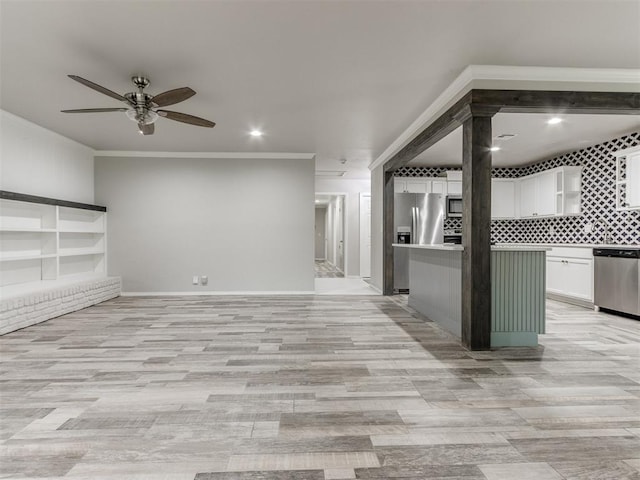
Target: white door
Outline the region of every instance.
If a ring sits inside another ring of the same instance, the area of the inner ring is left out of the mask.
[[[360,276],[366,278],[370,277],[371,263],[371,194],[360,194]]]
[[[491,213],[491,217],[504,219],[515,218],[515,180],[492,179],[492,190]]]
[[[536,211],[536,177],[523,179],[520,184],[520,211],[521,217],[532,217]]]
[[[627,156],[626,163],[627,167],[626,188],[626,199],[628,207],[640,207],[640,153],[636,153],[631,155]]]
[[[430,183],[429,181],[414,179],[416,180],[406,180],[406,192],[411,193],[431,193],[430,188]]]
[[[326,220],[327,208],[320,208],[316,207],[315,212],[315,260],[326,260]]]
[[[556,208],[555,202],[556,198],[556,179],[555,172],[551,171],[537,176],[536,211],[537,216],[550,216],[555,214]]]
[[[566,288],[565,281],[565,267],[563,259],[552,257],[547,257],[546,262],[546,291],[561,294],[565,293],[564,289]]]
[[[567,259],[565,265],[565,293],[570,296],[590,301],[594,301],[592,293],[593,289],[592,282],[593,276],[592,261],[585,259]]]
[[[336,267],[343,273],[345,270],[344,260],[345,256],[345,247],[344,236],[345,216],[344,212],[345,204],[345,200],[344,196],[338,196],[336,205],[337,209],[336,215],[337,251]]]

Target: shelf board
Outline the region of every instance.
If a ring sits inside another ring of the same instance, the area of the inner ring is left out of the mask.
[[[25,260],[33,260],[50,258],[54,258],[57,256],[54,254],[31,254],[27,255],[23,255],[5,256],[0,257],[0,262],[18,261]]]
[[[56,229],[42,228],[16,227],[0,227],[0,232],[8,232],[31,233],[54,233],[57,231]]]
[[[65,249],[61,249],[59,252],[59,257],[87,256],[94,255],[102,255],[105,253],[104,250],[88,249]]]
[[[66,229],[58,229],[59,234],[60,233],[78,233],[97,234],[105,234],[104,230],[92,230],[72,229],[68,229],[64,228]]]

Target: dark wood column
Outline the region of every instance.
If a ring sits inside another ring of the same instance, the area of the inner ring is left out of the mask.
[[[392,243],[394,243],[394,237],[395,233],[393,229],[394,223],[394,180],[392,171],[384,171],[383,202],[383,295],[393,295],[394,291],[394,260]]]
[[[462,257],[462,343],[471,350],[485,350],[490,348],[491,316],[490,250],[491,218],[491,153],[490,149],[492,142],[491,113],[473,114],[463,121],[463,208],[462,227],[464,251]]]

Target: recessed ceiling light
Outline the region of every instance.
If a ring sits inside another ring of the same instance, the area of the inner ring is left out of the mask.
[[[494,152],[497,151],[501,150],[501,148],[497,146],[494,146],[490,148],[490,151]]]
[[[553,125],[561,123],[563,120],[562,118],[558,117],[552,117],[547,122],[549,125]]]
[[[320,203],[320,200],[316,199],[315,202],[316,203]]]
[[[262,130],[254,129],[250,131],[250,135],[253,137],[261,137],[263,134]]]

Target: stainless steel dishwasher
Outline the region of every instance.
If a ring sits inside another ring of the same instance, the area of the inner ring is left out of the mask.
[[[640,248],[593,248],[594,262],[594,302],[596,306],[603,308],[636,316],[640,316]]]

